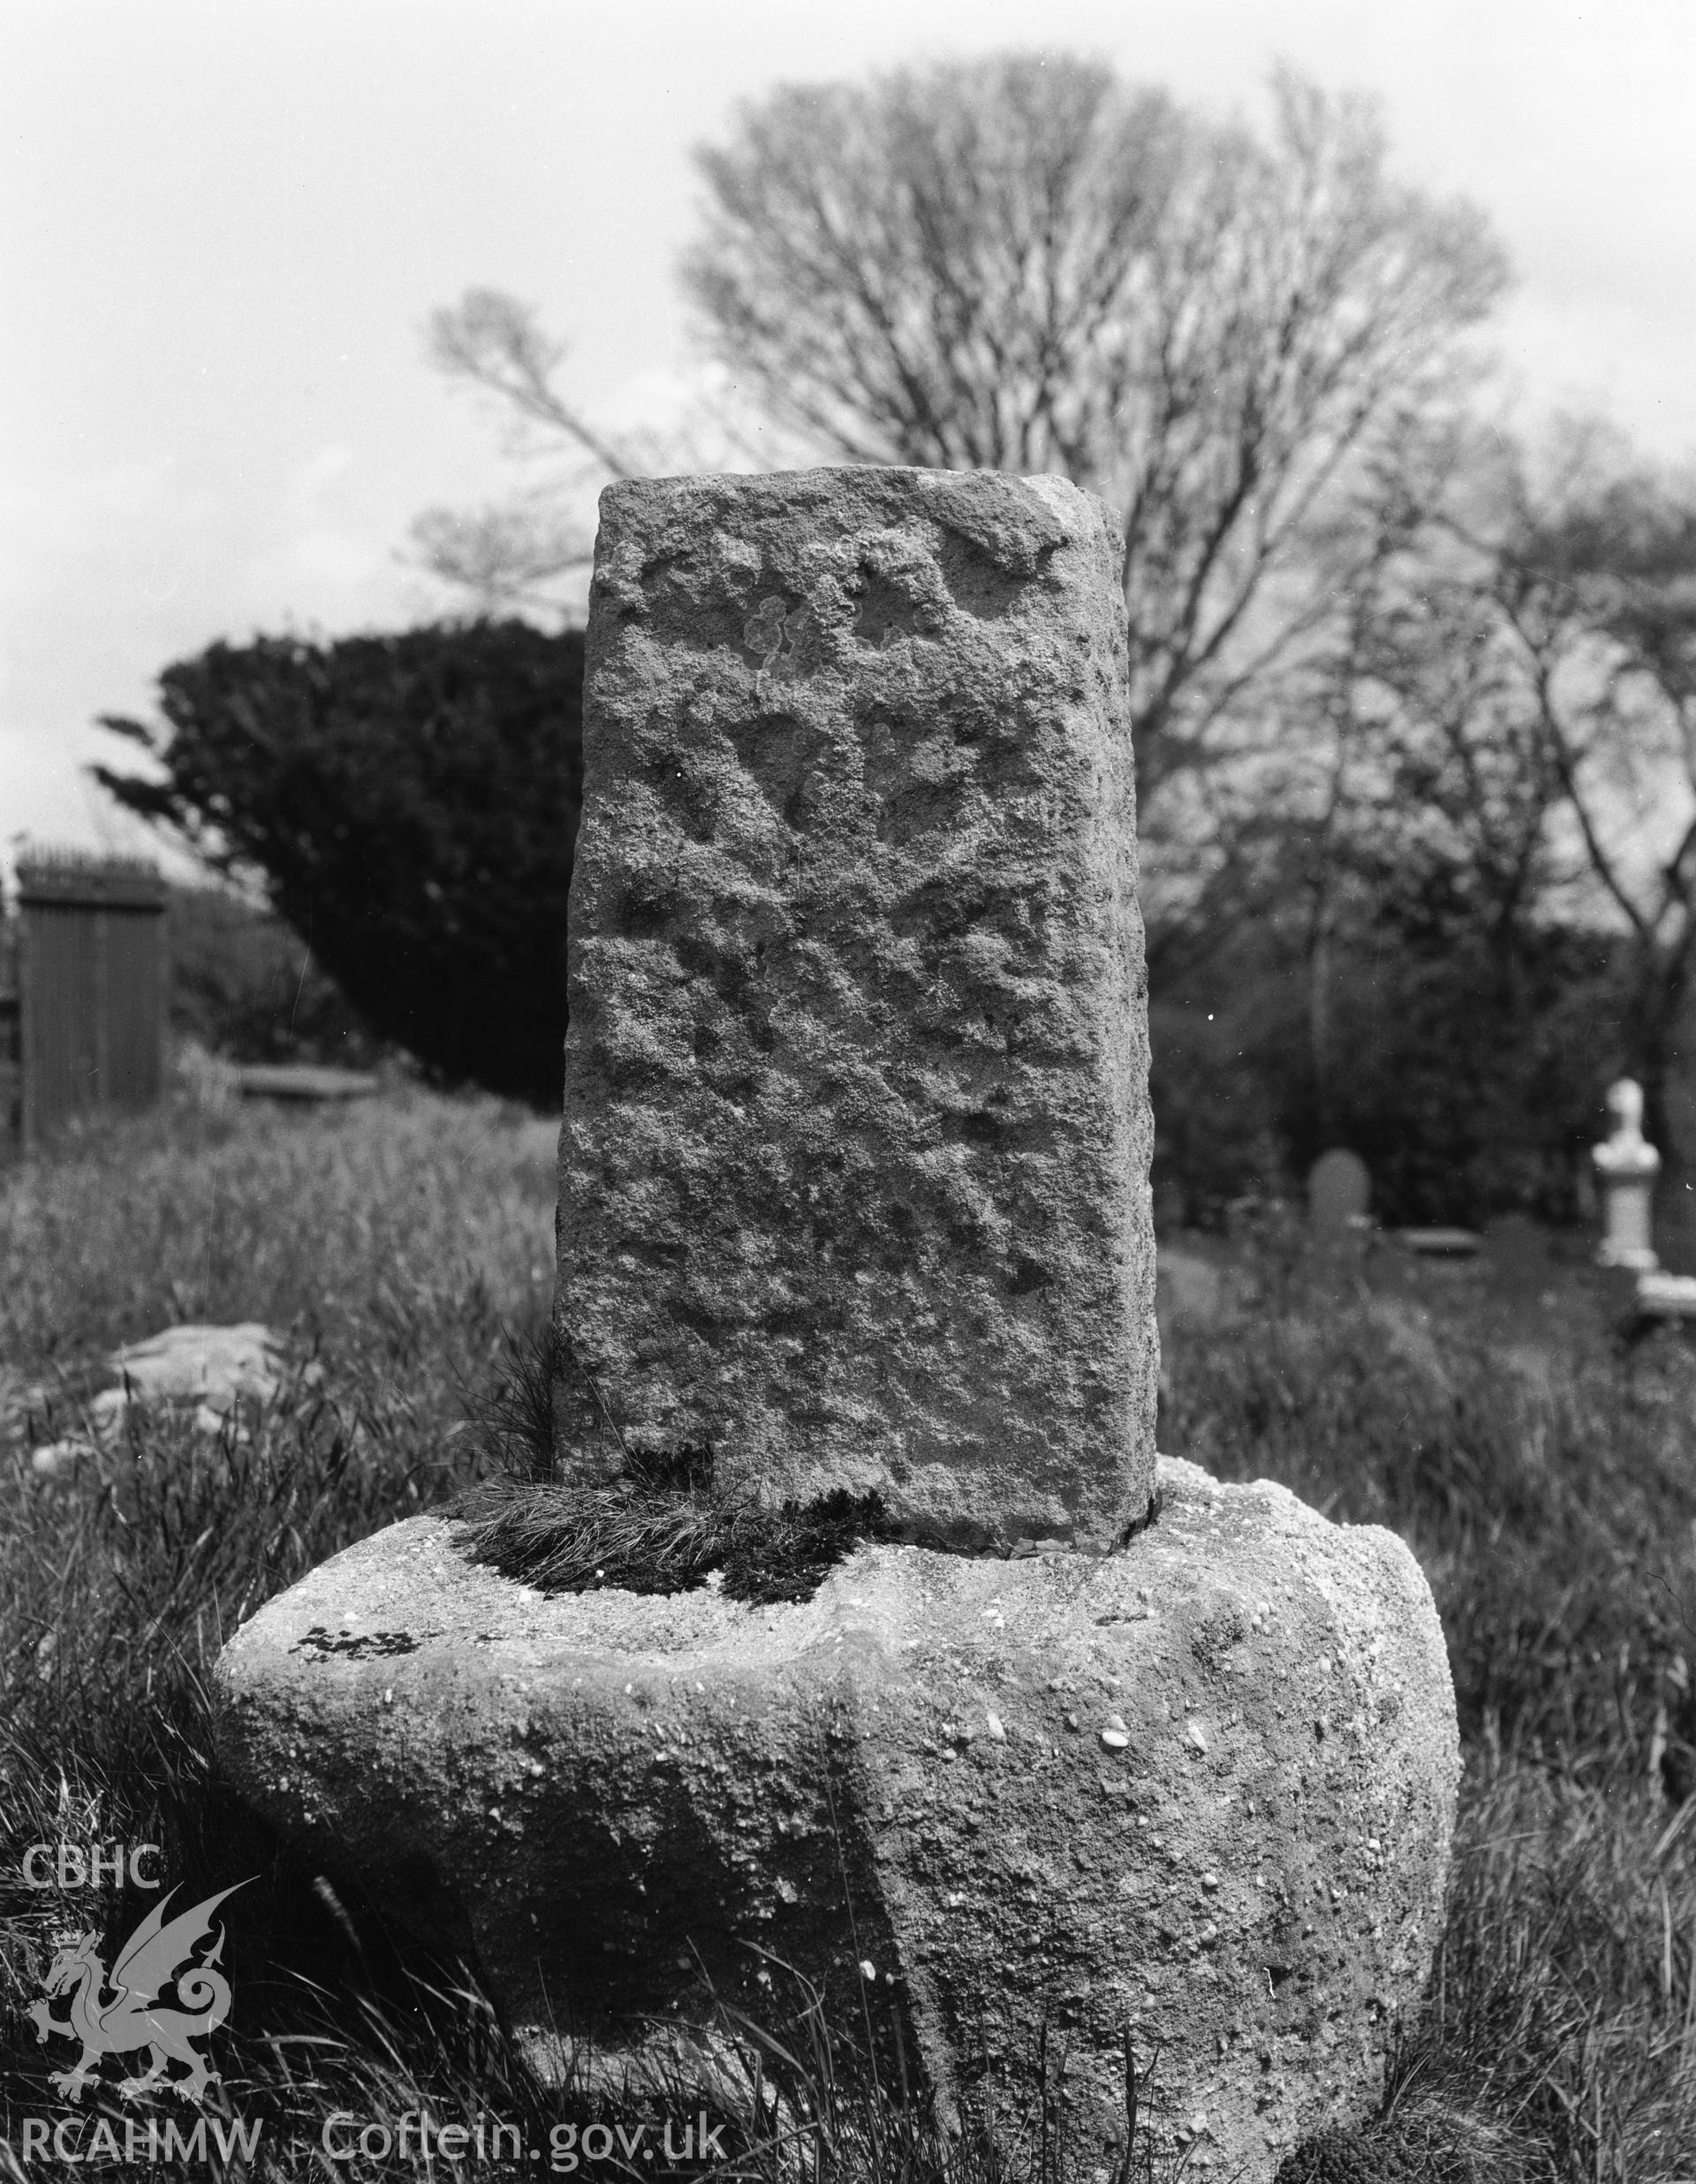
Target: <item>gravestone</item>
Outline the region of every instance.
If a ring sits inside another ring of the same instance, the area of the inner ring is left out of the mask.
[[[1345,1149],[1334,1149],[1321,1156],[1309,1172],[1307,1188],[1310,1226],[1320,1235],[1336,1237],[1356,1228],[1367,1218],[1371,1192],[1369,1172],[1359,1156]]]
[[[1616,1122],[1609,1139],[1594,1148],[1592,1157],[1601,1187],[1606,1231],[1597,1251],[1597,1263],[1642,1274],[1656,1273],[1660,1263],[1652,1241],[1654,1187],[1661,1164],[1661,1155],[1642,1135],[1643,1093],[1634,1080],[1622,1079],[1609,1088],[1606,1103]]]
[[[1211,1334],[1230,1323],[1237,1315],[1237,1305],[1223,1268],[1211,1258],[1180,1246],[1162,1246],[1157,1264],[1156,1309],[1162,1333],[1162,1354],[1167,1327],[1182,1327],[1190,1332]]]
[[[919,1537],[962,1544],[1041,1534],[1104,1548],[1145,1513],[1152,1489],[1155,1368],[1146,1010],[1118,542],[1106,509],[1063,481],[889,469],[622,482],[603,493],[587,637],[583,806],[571,898],[556,1320],[568,1357],[555,1403],[562,1469],[579,1480],[612,1476],[629,1448],[711,1447],[718,1481],[776,1503],[874,1489]]]

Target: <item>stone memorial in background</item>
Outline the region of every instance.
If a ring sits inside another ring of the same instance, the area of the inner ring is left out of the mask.
[[[556,1321],[631,1446],[713,1445],[718,1478],[776,1501],[873,1490],[922,1537],[970,1542],[1040,1535],[1108,1547],[1146,1513],[1153,1482],[1155,1357],[1146,1019],[1118,545],[1105,511],[1063,481],[885,469],[619,483],[603,494],[585,672],[586,804],[572,888]],[[557,1391],[560,1458],[576,1476],[617,1470],[625,1452],[583,1376]]]
[[[1359,1230],[1368,1220],[1371,1194],[1370,1177],[1366,1165],[1358,1155],[1346,1149],[1334,1149],[1319,1156],[1310,1170],[1306,1185],[1310,1227],[1318,1234],[1328,1237],[1342,1236]]]
[[[622,2069],[710,2075],[720,2001],[777,2030],[809,1982],[839,2036],[890,2037],[943,2117],[1034,2128],[1064,2051],[1066,2170],[1126,2172],[1126,2052],[1139,2071],[1139,2160],[1263,2184],[1300,2142],[1372,2106],[1400,2015],[1415,2006],[1441,1926],[1459,1756],[1443,1636],[1419,1564],[1390,1532],[1330,1524],[1278,1485],[1224,1486],[1150,1446],[1155,1340],[1147,1182],[1146,1015],[1133,891],[1124,617],[1111,521],[1095,501],[1054,482],[870,470],[610,488],[592,594],[582,824],[572,901],[572,1020],[561,1153],[559,1324],[600,1391],[560,1386],[561,1467],[592,1485],[632,1451],[707,1445],[734,1491],[766,1501],[874,1486],[928,1544],[862,1544],[802,1601],[601,1590],[546,1597],[466,1558],[450,1520],[411,1518],[338,1555],[258,1611],[219,1658],[217,1737],[227,1778],[317,1868],[353,1880],[402,1928],[466,1962],[536,2057],[572,2029]]]
[[[1594,1148],[1592,1155],[1601,1196],[1604,1233],[1596,1255],[1600,1265],[1645,1274],[1654,1273],[1660,1263],[1652,1241],[1653,1191],[1661,1164],[1660,1153],[1642,1135],[1643,1095],[1638,1083],[1624,1078],[1609,1088],[1606,1103],[1616,1122],[1609,1138]]]

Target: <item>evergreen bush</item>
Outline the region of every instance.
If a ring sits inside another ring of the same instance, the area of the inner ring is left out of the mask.
[[[243,647],[219,642],[159,678],[160,727],[112,716],[102,724],[157,761],[160,777],[94,770],[120,804],[183,838],[215,873],[261,880],[271,904],[377,1037],[407,1048],[441,1084],[473,1083],[545,1109],[557,1106],[562,1078],[566,903],[581,792],[582,633],[547,633],[522,622],[479,620],[320,643],[263,636]]]

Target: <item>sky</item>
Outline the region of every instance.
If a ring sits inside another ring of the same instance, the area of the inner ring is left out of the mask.
[[[496,501],[522,481],[496,412],[430,368],[423,333],[430,311],[481,285],[525,299],[570,347],[561,382],[586,412],[617,426],[663,415],[698,365],[674,270],[699,216],[691,148],[725,137],[738,105],[786,82],[842,80],[909,62],[1011,49],[1090,54],[1216,115],[1261,115],[1270,67],[1281,57],[1324,86],[1380,97],[1397,172],[1428,190],[1480,203],[1513,259],[1518,285],[1492,328],[1506,413],[1529,429],[1557,409],[1602,411],[1648,454],[1682,461],[1696,450],[1696,4],[1670,0],[859,0],[848,9],[693,0],[0,0],[0,858],[19,840],[132,851],[148,840],[86,777],[90,761],[125,755],[94,725],[102,712],[147,716],[158,671],[217,639],[399,627],[443,610],[449,595],[408,561],[408,527],[425,507]]]

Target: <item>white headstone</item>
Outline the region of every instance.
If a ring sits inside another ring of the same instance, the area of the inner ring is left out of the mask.
[[[1642,1136],[1643,1095],[1638,1083],[1624,1078],[1609,1088],[1606,1103],[1616,1126],[1608,1140],[1592,1150],[1603,1202],[1604,1234],[1596,1256],[1600,1264],[1642,1273],[1654,1272],[1660,1263],[1652,1241],[1652,1206],[1654,1182],[1661,1164],[1660,1154]]]

